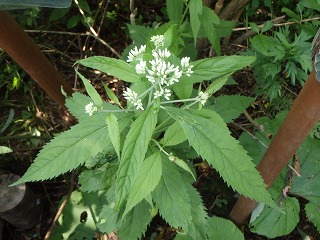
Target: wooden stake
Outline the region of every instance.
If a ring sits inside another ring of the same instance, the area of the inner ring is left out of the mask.
[[[269,188],[303,142],[313,127],[318,121],[320,118],[320,83],[316,81],[314,71],[309,76],[305,84],[294,103],[292,107],[263,157],[257,168],[263,178],[267,188]],[[248,217],[256,206],[256,202],[241,195],[230,214],[230,219],[234,221],[238,226],[245,224]]]
[[[64,108],[65,98],[61,92],[61,86],[68,95],[71,95],[73,91],[70,85],[67,84],[60,73],[59,73],[42,53],[38,47],[19,25],[10,15],[7,11],[0,11],[0,47],[10,55],[49,95],[52,98],[61,106]]]

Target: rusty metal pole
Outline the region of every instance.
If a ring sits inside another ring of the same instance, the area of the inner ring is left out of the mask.
[[[12,18],[8,12],[4,11],[0,11],[0,47],[10,55],[49,95],[53,99],[61,106],[64,108],[65,98],[61,92],[61,86],[68,95],[71,95],[73,91],[70,85],[66,83],[62,76],[53,66],[43,54],[37,46],[27,34],[23,30],[16,21]]]
[[[268,188],[269,188],[277,177],[288,163],[307,136],[313,127],[318,121],[320,118],[320,83],[315,78],[314,70],[309,76],[309,77],[294,103],[292,107],[260,162],[257,168]],[[241,195],[230,214],[230,219],[234,221],[238,226],[245,224],[248,217],[256,206],[256,202]]]

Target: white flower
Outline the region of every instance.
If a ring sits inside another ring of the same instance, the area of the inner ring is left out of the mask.
[[[85,112],[89,114],[89,116],[91,116],[95,113],[93,112],[97,112],[98,111],[97,106],[96,108],[92,102],[91,102],[85,106]]]
[[[164,92],[164,97],[166,100],[170,100],[171,92],[169,89],[165,89]]]
[[[204,105],[206,102],[209,96],[208,93],[203,93],[205,92],[200,91],[198,95],[199,100],[202,105]]]
[[[136,66],[135,68],[137,73],[140,74],[145,74],[146,72],[146,61],[141,60]]]
[[[158,98],[159,97],[163,96],[164,92],[164,91],[162,88],[159,92],[158,90],[156,91],[155,91],[154,95],[154,99]]]
[[[156,49],[161,48],[164,46],[164,36],[162,35],[154,35],[156,36],[152,36],[150,41],[153,42],[156,48]]]
[[[153,51],[152,52],[153,57],[156,58],[167,58],[171,56],[171,55],[170,51],[166,48],[162,50],[160,49],[159,48],[156,52],[155,50]]]
[[[190,76],[193,72],[192,70],[193,66],[194,65],[190,65],[189,60],[190,62],[190,57],[183,57],[181,60],[181,65],[183,74],[187,74],[185,75]]]
[[[130,50],[128,57],[127,62],[130,62],[134,60],[142,60],[142,56],[146,49],[146,45],[143,45],[138,49],[136,45],[135,48]]]
[[[123,92],[123,94],[124,98],[128,100],[127,101],[131,102],[136,108],[137,110],[142,109],[140,110],[144,110],[141,99],[138,98],[138,94],[134,91],[129,88],[126,88],[128,89]]]

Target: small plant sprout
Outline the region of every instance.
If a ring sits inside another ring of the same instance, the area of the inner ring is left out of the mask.
[[[92,116],[94,113],[95,112],[99,111],[98,110],[96,106],[94,106],[93,102],[91,102],[85,106],[85,112],[89,114],[89,116]]]

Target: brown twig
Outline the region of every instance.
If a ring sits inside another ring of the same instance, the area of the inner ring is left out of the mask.
[[[52,233],[56,225],[59,218],[63,211],[66,206],[66,205],[70,198],[73,191],[74,186],[74,182],[75,172],[72,172],[71,177],[70,183],[70,187],[68,193],[66,197],[60,206],[51,225],[48,230],[45,236],[44,240],[49,240]]]
[[[257,34],[257,33],[251,30],[251,28],[246,29],[248,30],[248,31],[233,41],[233,44],[239,44],[246,40],[247,39]],[[274,27],[275,25],[275,24],[280,22],[284,20],[285,16],[280,16],[282,17],[278,17],[271,20],[274,24],[275,22]],[[260,24],[262,25],[258,25],[259,30],[263,28],[266,25],[264,24]],[[235,31],[236,31],[236,29],[232,30]]]
[[[224,0],[218,0],[215,5],[214,11],[218,16],[224,4]]]

